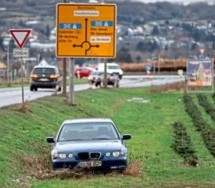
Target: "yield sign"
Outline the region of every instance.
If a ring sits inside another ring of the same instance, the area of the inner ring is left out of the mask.
[[[26,41],[28,37],[31,32],[31,29],[10,29],[10,32],[17,45],[20,47],[18,48],[22,48]]]

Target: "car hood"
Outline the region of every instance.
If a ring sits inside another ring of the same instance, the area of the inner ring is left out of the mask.
[[[78,152],[95,151],[112,151],[121,150],[123,146],[120,140],[114,140],[108,141],[99,140],[95,141],[77,141],[65,142],[57,143],[56,146],[55,146],[59,153],[60,152]]]

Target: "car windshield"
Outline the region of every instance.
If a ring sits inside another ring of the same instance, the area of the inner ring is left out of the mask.
[[[60,142],[67,141],[72,141],[91,140],[107,140],[118,139],[119,137],[115,128],[112,123],[104,122],[94,122],[90,123],[86,122],[88,123],[77,123],[65,124],[62,128],[58,137],[58,141]]]
[[[55,69],[53,68],[35,68],[33,72],[35,74],[55,74]]]
[[[103,74],[103,72],[96,71],[91,74],[94,76],[102,76]]]
[[[108,69],[118,69],[120,68],[116,65],[108,65]]]

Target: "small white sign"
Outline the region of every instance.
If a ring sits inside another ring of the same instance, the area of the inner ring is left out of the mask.
[[[29,49],[27,48],[14,48],[13,51],[13,56],[16,57],[29,57]]]
[[[111,43],[111,37],[107,36],[91,36],[91,38],[90,42],[93,43]]]

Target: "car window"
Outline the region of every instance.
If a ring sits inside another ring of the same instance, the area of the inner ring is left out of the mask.
[[[100,76],[104,73],[103,72],[95,71],[91,74],[96,76]]]
[[[116,65],[108,65],[108,69],[118,69],[120,68]]]
[[[33,72],[35,74],[55,74],[56,73],[54,68],[35,68]]]
[[[58,137],[58,141],[65,141],[84,140],[88,140],[105,139],[103,140],[110,139],[118,139],[119,137],[116,130],[113,125],[114,124],[108,123],[101,122],[103,123],[96,122],[92,122],[94,123],[79,123],[65,124],[62,128]]]

